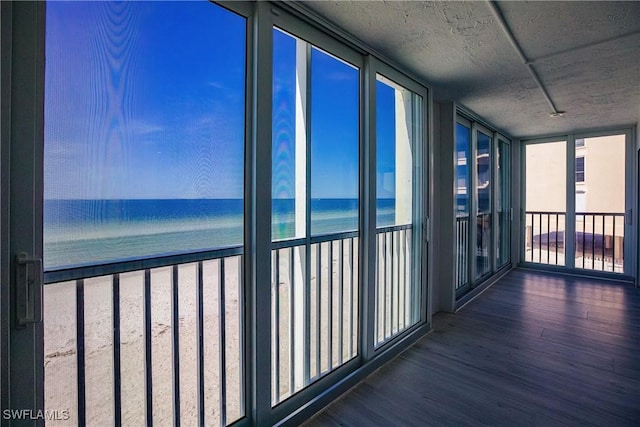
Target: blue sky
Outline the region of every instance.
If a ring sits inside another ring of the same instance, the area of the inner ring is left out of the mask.
[[[192,2],[92,2],[84,3],[50,2],[47,6],[47,28],[45,106],[45,199],[241,198],[243,194],[245,87],[245,19],[206,1]],[[311,122],[312,198],[352,198],[358,195],[359,71],[316,49],[312,51],[311,104]],[[294,127],[291,66],[295,61],[292,39],[276,31],[274,50],[274,197],[292,198],[294,169],[292,138]],[[380,168],[393,172],[393,141],[388,136],[393,129],[393,113],[392,109],[378,110]],[[390,96],[383,90],[378,97]]]
[[[359,70],[317,49],[311,48],[311,66],[309,110],[306,116],[310,123],[311,159],[311,198],[357,198],[358,192],[359,97]],[[273,198],[293,198],[295,193],[295,125],[296,67],[296,38],[274,29],[273,138]]]
[[[395,182],[391,183],[385,181],[385,177],[395,173],[395,113],[394,109],[395,101],[395,89],[382,82],[377,81],[376,86],[376,136],[377,134],[376,147],[376,175],[377,179],[376,188],[377,198],[394,198],[395,194]]]
[[[244,143],[244,118],[245,20],[217,6],[204,2],[95,2],[81,3],[52,2],[47,4],[47,24],[45,110],[45,198],[236,198],[242,196]]]

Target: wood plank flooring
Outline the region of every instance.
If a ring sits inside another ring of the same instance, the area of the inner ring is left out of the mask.
[[[640,291],[631,285],[597,279],[587,279],[521,270],[514,270],[456,314],[439,313],[433,317],[433,331],[395,359],[378,370],[304,425],[309,426],[405,426],[450,425],[551,426],[555,425],[640,426]]]

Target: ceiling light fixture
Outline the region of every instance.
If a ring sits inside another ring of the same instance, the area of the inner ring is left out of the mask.
[[[555,111],[549,114],[549,116],[553,118],[559,117],[563,117],[565,113],[564,111]]]

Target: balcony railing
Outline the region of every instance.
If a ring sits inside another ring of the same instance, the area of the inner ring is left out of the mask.
[[[624,213],[581,213],[576,213],[576,259],[575,264],[577,268],[624,273],[624,267]]]
[[[556,265],[565,265],[564,245],[566,214],[562,212],[527,211],[525,215],[526,219],[525,246],[525,261],[536,263]]]
[[[491,254],[492,218],[492,214],[485,212],[483,213],[478,213],[476,217],[476,248],[475,252],[476,256],[475,261],[475,279],[477,280],[490,274],[491,272]]]
[[[578,212],[575,216],[575,268],[623,273],[624,268],[623,262],[624,256],[624,213],[597,212],[593,213]],[[556,265],[566,265],[565,250],[566,213],[562,212],[538,212],[528,211],[524,214],[526,218],[525,241],[525,261],[529,262]]]
[[[302,239],[274,242],[272,253],[272,405],[277,404],[345,363],[357,355],[358,329],[358,232],[347,232]]]
[[[475,221],[475,227],[471,229],[468,215],[458,215],[456,218],[456,231],[455,240],[456,244],[455,284],[456,291],[460,290],[470,283],[469,276],[469,247],[471,239],[471,233],[475,233],[475,242],[476,246],[472,256],[474,256],[476,280],[480,279],[491,272],[491,213],[477,213]]]
[[[376,249],[377,255],[375,345],[379,346],[388,341],[416,323],[418,319],[416,308],[419,298],[416,282],[412,275],[412,258],[413,254],[412,245],[412,224],[380,228],[376,230],[377,236]]]
[[[456,285],[455,289],[457,290],[469,283],[468,272],[468,255],[469,233],[469,216],[457,216],[456,221]]]
[[[121,424],[141,425],[148,421],[163,425],[169,420],[186,425],[227,425],[244,416],[244,318],[242,274],[243,262],[242,247],[232,247],[200,254],[193,254],[119,263],[104,267],[103,275],[47,284],[44,291],[45,363],[45,407],[50,408],[71,408],[71,417],[70,425]],[[80,276],[99,267],[66,271],[63,276]],[[55,272],[48,275],[49,281],[61,275]],[[142,263],[153,267],[139,268]]]

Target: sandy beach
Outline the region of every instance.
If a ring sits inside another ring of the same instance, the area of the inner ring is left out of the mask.
[[[70,409],[71,417],[68,421],[54,421],[47,424],[58,426],[77,425],[76,338],[75,281],[45,285],[44,303],[45,335],[45,408],[50,409]],[[85,294],[86,409],[87,425],[113,425],[113,356],[112,295],[111,276],[85,280],[84,290]],[[122,425],[137,426],[144,423],[145,407],[144,356],[144,272],[135,272],[120,275],[120,305],[122,405]],[[171,267],[151,270],[153,421],[156,426],[172,425],[172,412]],[[185,425],[197,425],[196,263],[179,266],[179,338],[181,423]],[[219,368],[218,261],[207,261],[203,263],[204,337],[205,421],[207,425],[219,425],[220,405]],[[238,295],[238,257],[226,259],[225,300],[227,422],[242,417],[240,405],[240,348],[241,342]]]
[[[333,242],[332,271],[333,281],[329,280],[329,243],[322,243],[321,280],[317,286],[317,244],[311,246],[310,295],[310,382],[357,355],[358,331],[358,267],[357,238],[351,262],[348,240],[343,241],[343,260],[339,263],[339,242]],[[44,295],[45,359],[45,405],[47,409],[70,410],[70,420],[48,421],[48,426],[72,426],[78,424],[77,411],[76,281],[45,285]],[[112,276],[84,279],[84,305],[86,396],[86,425],[95,426],[114,425]],[[120,274],[121,396],[123,426],[139,426],[145,421],[144,305],[144,271]],[[278,347],[273,333],[272,360],[279,360],[278,367],[273,362],[273,378],[278,377],[279,393],[273,388],[272,402],[281,401],[305,386],[303,375],[303,327],[304,281],[301,269],[294,269],[294,300],[290,301],[291,289],[291,250],[281,249],[279,259],[279,292],[275,285],[275,269],[271,280],[272,296],[279,295]],[[172,426],[172,314],[171,297],[172,275],[171,266],[151,270],[153,422],[157,426]],[[179,321],[180,403],[181,423],[186,426],[197,426],[197,339],[196,264],[179,265],[178,289]],[[242,305],[239,299],[239,256],[225,259],[225,344],[226,418],[229,423],[243,416],[241,386]],[[205,425],[220,425],[220,358],[218,293],[220,260],[203,261]],[[294,261],[304,264],[304,251],[295,250]],[[275,325],[276,298],[272,298],[272,324]],[[294,383],[292,390],[289,367],[293,363]],[[296,326],[290,331],[291,318]],[[349,285],[352,272],[354,286]],[[292,336],[294,351],[290,352]]]

